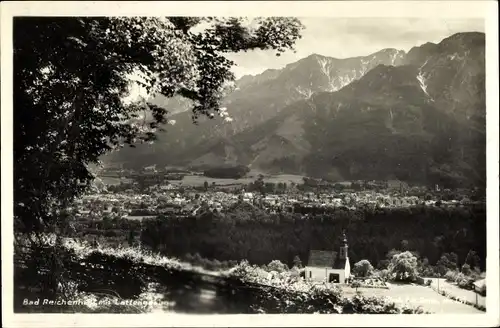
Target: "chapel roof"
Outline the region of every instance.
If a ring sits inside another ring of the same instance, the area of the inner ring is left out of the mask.
[[[315,250],[311,250],[309,254],[308,266],[317,267],[326,267],[336,269],[344,269],[346,264],[346,259],[341,259],[338,253],[334,251]]]
[[[308,266],[321,267],[330,267],[333,263],[336,256],[336,252],[332,251],[316,250],[311,250],[309,254]]]

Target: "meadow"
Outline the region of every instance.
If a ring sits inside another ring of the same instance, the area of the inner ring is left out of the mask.
[[[217,185],[236,185],[249,184],[255,181],[258,177],[258,175],[254,173],[250,173],[247,176],[240,179],[226,179],[212,178],[204,176],[188,175],[184,176],[183,180],[171,180],[170,183],[185,186],[195,187],[199,187],[204,185],[205,181],[210,185],[214,184]],[[292,183],[299,184],[303,183],[303,176],[295,175],[271,175],[269,176],[264,176],[263,181],[266,183],[275,183],[273,184],[284,183],[290,184]]]

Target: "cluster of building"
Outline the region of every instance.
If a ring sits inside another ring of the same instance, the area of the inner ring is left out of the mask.
[[[87,195],[76,202],[77,212],[82,216],[95,216],[96,218],[105,216],[134,218],[155,217],[159,215],[172,215],[189,216],[196,215],[201,211],[223,212],[237,203],[242,202],[249,203],[270,213],[291,212],[297,212],[302,213],[308,209],[314,209],[315,213],[327,212],[333,209],[341,207],[351,209],[355,209],[362,206],[369,206],[381,208],[396,208],[413,206],[417,205],[464,206],[464,202],[456,200],[435,202],[435,200],[424,200],[423,197],[385,194],[373,191],[346,192],[332,193],[294,192],[279,194],[265,194],[241,191],[229,192],[210,190],[202,192],[196,190],[180,192],[166,188],[158,188],[145,193],[132,193],[128,191],[114,193],[110,192],[101,192]]]

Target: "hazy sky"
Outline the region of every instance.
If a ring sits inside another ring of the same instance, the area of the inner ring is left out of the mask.
[[[483,19],[417,19],[411,18],[407,19],[401,18],[330,18],[317,17],[313,18],[300,18],[305,27],[300,40],[296,44],[296,53],[289,51],[278,57],[271,51],[256,51],[245,53],[232,54],[228,56],[238,64],[233,70],[237,78],[247,74],[258,74],[269,68],[280,68],[289,63],[294,62],[313,53],[336,58],[342,58],[368,55],[385,48],[394,48],[407,51],[413,47],[428,42],[436,43],[453,34],[460,32],[484,32],[485,28]]]

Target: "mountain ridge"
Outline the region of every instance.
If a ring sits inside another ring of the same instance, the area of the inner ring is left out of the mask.
[[[261,123],[275,116],[285,107],[295,101],[307,98],[316,92],[337,90],[363,75],[370,69],[380,63],[393,63],[397,50],[392,54],[384,50],[365,56],[343,59],[328,59],[329,63],[336,62],[333,66],[327,62],[322,64],[314,58],[304,58],[294,63],[289,64],[281,70],[267,70],[250,81],[247,77],[246,82],[236,81],[236,86],[240,88],[229,95],[223,102],[222,106],[226,107],[233,120],[230,124],[217,117],[211,120],[205,117],[200,118],[200,124],[195,127],[192,123],[191,113],[185,110],[189,104],[185,102],[183,111],[177,112],[173,110],[170,118],[176,121],[176,125],[169,127],[167,133],[160,133],[158,142],[154,146],[138,144],[133,150],[126,148],[116,153],[104,157],[104,162],[129,162],[132,157],[139,167],[145,165],[149,162],[157,162],[157,157],[153,153],[158,151],[169,154],[175,164],[183,163],[183,153],[209,140],[220,138],[237,133]],[[175,98],[167,100],[168,107],[183,102]],[[341,69],[341,74],[329,73]],[[338,62],[347,66],[338,67]],[[157,100],[155,104],[162,106]],[[172,135],[176,139],[168,139]]]
[[[428,178],[440,170],[451,176],[457,172],[467,173],[471,177],[454,177],[460,180],[481,181],[483,174],[473,166],[481,167],[482,163],[485,110],[484,95],[484,34],[473,32],[452,35],[437,43],[426,43],[405,53],[396,49],[383,49],[370,55],[338,60],[313,54],[287,66],[281,70],[267,70],[251,79],[242,77],[244,87],[231,95],[224,104],[235,120],[251,118],[247,125],[215,124],[200,131],[201,137],[186,143],[183,151],[178,152],[178,163],[193,165],[244,164],[271,172],[298,173],[313,175],[321,172],[339,179],[360,177],[377,178],[398,175],[404,179],[439,180],[443,177]],[[383,143],[390,145],[394,142],[404,144],[407,148],[397,147],[399,154],[392,152],[388,156]],[[425,149],[427,158],[417,159],[409,150]],[[405,167],[420,172],[409,176],[402,173],[400,161]],[[367,163],[357,153],[370,154],[373,164]],[[372,145],[376,151],[364,148],[363,143]],[[345,162],[339,161],[335,151],[342,155]],[[157,161],[158,156],[153,155],[147,161]],[[370,132],[355,131],[361,127]],[[173,115],[179,117],[188,113]],[[337,60],[345,66],[339,66]],[[159,152],[166,152],[159,147]]]

